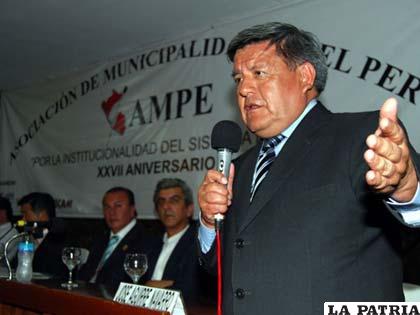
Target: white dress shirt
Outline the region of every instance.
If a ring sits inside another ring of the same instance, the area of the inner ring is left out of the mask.
[[[167,232],[163,235],[163,244],[162,249],[160,253],[151,279],[154,280],[161,280],[167,263],[174,249],[181,238],[189,228],[189,224],[185,228],[176,234],[168,238]]]

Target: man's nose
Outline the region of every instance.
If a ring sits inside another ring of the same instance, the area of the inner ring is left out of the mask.
[[[116,214],[117,210],[115,207],[110,207],[108,211],[111,216],[112,214],[112,216]]]
[[[169,209],[171,205],[171,203],[169,199],[165,200],[163,200],[162,203],[162,208],[165,210]]]
[[[246,97],[255,92],[255,85],[254,80],[253,80],[249,78],[243,78],[239,84],[238,89],[239,96]]]

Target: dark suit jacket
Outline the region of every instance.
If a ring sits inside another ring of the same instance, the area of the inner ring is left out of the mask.
[[[257,314],[268,313],[305,315],[322,314],[324,301],[403,301],[401,260],[399,254],[399,223],[385,207],[380,197],[371,193],[365,182],[366,164],[363,159],[366,137],[377,128],[379,112],[343,114],[333,114],[319,103],[303,120],[288,140],[259,188],[251,205],[249,201],[252,177],[260,146],[253,147],[235,162],[234,196],[232,204],[225,218],[223,233],[224,301],[224,314]],[[214,247],[207,255],[202,257],[202,263],[214,268]]]
[[[207,287],[215,288],[215,279],[209,276],[204,269],[202,269],[198,262],[198,253],[196,245],[197,231],[197,223],[193,222],[175,247],[165,267],[162,279],[167,280],[174,280],[174,285],[169,288],[181,291],[184,299],[191,303],[197,302],[199,298],[209,293]],[[153,264],[149,270],[153,273],[156,263],[163,245],[163,241],[154,254]]]
[[[407,282],[415,284],[420,285],[420,274],[419,270],[420,262],[420,229],[404,228],[403,231],[403,260],[404,278],[404,282]],[[418,152],[415,158],[418,166],[420,163],[420,155]]]
[[[119,243],[107,260],[98,274],[96,279],[96,283],[105,285],[113,289],[118,288],[120,282],[132,282],[131,280],[124,270],[123,264],[126,254],[135,252],[148,254],[148,257],[151,253],[153,248],[159,244],[159,240],[147,232],[144,226],[139,221]],[[91,248],[87,262],[80,270],[80,279],[88,281],[93,277],[100,260],[108,244],[110,231],[107,230],[95,240]],[[143,277],[142,282],[149,279]]]
[[[68,275],[68,270],[62,260],[62,251],[65,246],[65,242],[64,231],[57,232],[51,231],[47,235],[40,245],[39,245],[34,254],[33,263],[33,271],[52,275],[55,278],[67,279]]]

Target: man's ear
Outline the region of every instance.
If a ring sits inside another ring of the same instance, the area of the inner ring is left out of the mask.
[[[42,210],[35,216],[37,217],[37,221],[41,221],[41,222],[45,221],[49,221],[51,218],[50,219],[46,210]]]
[[[131,210],[132,212],[133,218],[137,218],[137,211],[135,206],[131,206]]]
[[[194,205],[192,202],[191,204],[187,206],[187,211],[189,219],[190,218],[192,218],[194,213]]]
[[[312,64],[308,62],[305,62],[298,66],[298,71],[302,85],[304,93],[313,88],[315,79],[316,77],[316,72],[315,68]]]

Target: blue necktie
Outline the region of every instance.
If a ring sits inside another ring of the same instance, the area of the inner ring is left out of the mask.
[[[112,252],[114,248],[114,245],[118,242],[119,238],[117,235],[115,235],[111,237],[109,241],[106,249],[104,252],[103,256],[101,260],[102,266],[107,259],[108,259]]]
[[[266,176],[272,163],[276,157],[275,149],[278,144],[286,137],[282,135],[280,135],[275,137],[264,140],[257,162],[255,171],[253,184],[251,189],[251,193],[250,202],[252,201],[256,192],[258,187]]]
[[[109,241],[102,257],[97,267],[94,275],[90,281],[92,283],[94,283],[99,272],[102,268],[106,261],[112,253],[116,243],[118,242],[119,238],[119,236],[115,235],[111,237]]]

